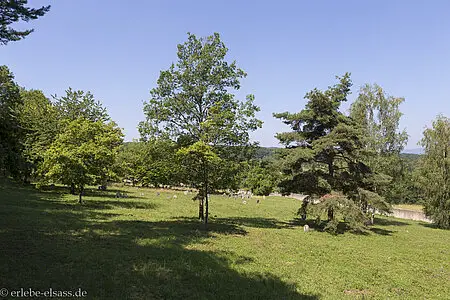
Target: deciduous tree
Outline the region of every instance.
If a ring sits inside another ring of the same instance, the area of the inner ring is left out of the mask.
[[[160,185],[175,185],[182,182],[181,177],[183,169],[179,164],[176,153],[179,148],[176,143],[169,140],[164,140],[159,139],[143,142],[136,142],[125,143],[120,149],[117,159],[117,165],[120,173],[122,173],[122,177],[130,180],[134,183],[138,183],[145,186],[150,185],[157,187]]]
[[[59,122],[57,112],[50,100],[39,90],[29,90],[21,89],[20,93],[23,103],[20,112],[20,120],[21,126],[25,132],[25,136],[23,140],[24,148],[24,158],[26,159],[28,168],[28,175],[33,175],[42,161],[44,153],[54,140],[58,133],[58,124]]]
[[[14,178],[18,179],[22,176],[23,165],[25,162],[22,156],[23,146],[23,140],[25,133],[20,124],[20,112],[23,102],[20,93],[20,89],[14,80],[14,76],[6,66],[0,66],[0,169],[4,176],[12,175]]]
[[[425,213],[436,223],[438,227],[450,229],[450,119],[441,115],[433,122],[432,128],[425,129],[420,145],[425,148],[425,154],[421,160],[419,170],[420,176],[417,178],[425,199]]]
[[[105,108],[100,101],[96,100],[91,92],[85,92],[81,90],[73,90],[70,88],[66,91],[66,95],[61,97],[53,96],[54,106],[57,112],[58,124],[58,132],[62,134],[65,130],[65,126],[72,121],[82,118],[92,122],[96,122],[99,121],[104,123],[108,122],[110,118]],[[72,194],[75,194],[75,182],[70,184]]]
[[[239,101],[231,92],[240,88],[240,80],[246,76],[245,72],[237,67],[236,62],[228,63],[225,58],[228,50],[220,38],[219,33],[205,38],[198,38],[192,34],[188,34],[188,39],[185,43],[178,45],[178,60],[176,64],[172,64],[169,69],[161,72],[156,87],[151,92],[151,99],[144,104],[145,121],[140,123],[139,129],[143,140],[159,138],[166,138],[183,144],[189,151],[180,153],[192,153],[191,145],[203,145],[202,149],[217,153],[220,146],[223,153],[227,149],[237,150],[237,146],[250,145],[249,132],[261,126],[261,121],[255,118],[255,113],[260,109],[253,104],[254,99],[253,95],[248,95],[246,101]],[[206,208],[208,203],[209,184],[211,177],[208,160],[199,155],[197,162],[205,172],[200,181],[201,185],[199,198],[205,198]],[[205,224],[207,224],[208,209],[205,211]]]
[[[103,183],[105,177],[111,176],[112,167],[115,161],[117,150],[122,143],[123,136],[121,131],[114,122],[104,123],[100,121],[94,122],[83,118],[79,118],[71,121],[67,120],[64,131],[59,134],[51,145],[44,154],[44,161],[41,167],[41,171],[46,180],[51,181],[60,182],[67,185],[74,185],[78,190],[80,204],[85,186],[91,184]]]
[[[372,85],[366,84],[360,90],[358,97],[351,107],[350,116],[362,127],[367,156],[365,159],[369,167],[375,172],[379,174],[378,179],[376,182],[378,192],[384,196],[391,202],[397,202],[401,201],[402,195],[407,190],[401,188],[406,186],[408,176],[407,163],[401,159],[400,154],[407,142],[408,136],[405,130],[399,131],[399,122],[402,115],[400,111],[399,106],[406,100],[403,98],[390,96],[377,84]]]
[[[63,119],[75,120],[79,118],[83,118],[94,122],[98,121],[105,122],[110,121],[110,118],[107,112],[105,107],[103,107],[100,101],[94,99],[94,95],[90,92],[85,92],[81,90],[73,90],[70,88],[66,91],[66,95],[61,97],[53,96],[55,106],[58,112],[58,118]]]

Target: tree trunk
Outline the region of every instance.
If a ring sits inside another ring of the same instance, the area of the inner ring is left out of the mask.
[[[72,183],[70,187],[70,192],[72,195],[76,195],[75,188],[75,184]]]
[[[208,169],[207,162],[205,162],[204,175],[204,187],[205,187],[204,191],[205,195],[204,194],[205,204],[205,214],[204,223],[205,229],[207,229],[208,221],[208,217],[209,211],[208,206],[209,202],[208,195]]]
[[[208,202],[209,198],[208,200],[208,196],[206,193],[205,204],[205,218],[204,222],[205,226],[205,229],[207,229],[208,221],[208,217],[209,213],[208,204],[209,204]]]
[[[329,208],[328,211],[328,221],[330,221],[334,219],[334,212],[333,208]]]
[[[304,222],[307,218],[307,210],[308,202],[305,198],[302,203],[302,205],[300,211],[301,218]]]
[[[203,221],[204,220],[204,216],[203,201],[204,203],[203,195],[198,199],[199,203],[199,219]]]
[[[81,204],[82,204],[82,196],[84,189],[84,187],[82,186],[80,186],[79,195],[79,199],[78,203]]]
[[[331,177],[332,182],[334,182],[334,171],[333,160],[331,160],[333,159],[329,160],[327,164],[328,164],[328,168],[330,179]],[[334,188],[333,186],[332,188]]]
[[[328,162],[328,168],[329,174],[331,181],[332,189],[334,189],[334,174],[333,161],[331,158]],[[334,212],[333,208],[329,208],[328,211],[328,221],[330,221],[334,219]]]

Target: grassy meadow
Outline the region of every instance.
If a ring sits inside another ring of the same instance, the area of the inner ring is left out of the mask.
[[[242,200],[212,195],[210,206],[210,227],[206,232],[196,218],[198,206],[191,199],[193,195],[174,191],[160,191],[159,197],[156,190],[130,187],[112,187],[107,191],[88,191],[83,205],[77,204],[77,197],[60,190],[39,192],[34,189],[2,182],[0,188],[0,287],[11,290],[20,288],[74,290],[81,288],[87,291],[87,299],[419,299],[450,299],[450,231],[436,229],[425,223],[382,217],[377,217],[371,230],[363,234],[348,233],[336,235],[316,231],[304,232],[301,223],[294,218],[301,202],[289,198],[275,197],[260,198],[259,205],[254,197],[243,204]],[[129,198],[114,198],[117,190],[128,193]]]
[[[396,204],[398,205],[394,205],[394,208],[410,210],[414,211],[418,211],[423,212],[423,208],[425,208],[421,205],[413,204]]]

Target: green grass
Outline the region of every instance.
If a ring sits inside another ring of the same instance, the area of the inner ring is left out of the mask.
[[[398,208],[403,209],[417,211],[423,212],[423,207],[422,205],[412,204],[398,204],[393,206],[395,207],[393,208]]]
[[[348,233],[336,235],[315,231],[305,233],[295,214],[300,204],[298,200],[279,197],[269,197],[256,204],[256,199],[251,199],[244,205],[241,200],[212,196],[210,208],[210,230],[206,233],[195,218],[198,205],[181,192],[163,192],[156,197],[156,191],[148,189],[123,188],[131,198],[115,199],[115,190],[103,192],[92,191],[85,197],[85,205],[77,205],[77,197],[56,192],[38,192],[32,189],[0,183],[0,286],[11,290],[20,288],[74,290],[81,288],[89,293],[87,299],[363,299],[447,299],[450,292],[450,232],[433,228],[424,223],[387,218],[377,218],[375,226],[365,234]]]

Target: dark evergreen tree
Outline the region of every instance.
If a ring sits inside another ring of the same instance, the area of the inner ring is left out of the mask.
[[[24,38],[34,31],[33,29],[23,30],[16,30],[9,25],[21,21],[28,22],[32,20],[36,19],[42,16],[50,10],[50,6],[44,6],[38,9],[26,7],[28,0],[0,0],[0,44],[6,45],[9,41],[18,41]]]
[[[315,206],[319,219],[322,212],[326,212],[328,219],[328,229],[336,232],[338,223],[343,219],[353,228],[361,228],[367,219],[366,215],[369,207],[375,207],[382,210],[388,210],[388,206],[380,196],[373,192],[375,176],[364,161],[364,142],[361,129],[352,119],[339,111],[340,105],[347,100],[352,84],[348,73],[342,77],[338,77],[339,83],[329,88],[325,91],[315,89],[305,95],[308,100],[305,109],[297,113],[277,113],[273,115],[292,128],[292,131],[277,134],[277,138],[289,149],[284,156],[282,165],[284,173],[289,176],[280,183],[280,187],[283,193],[303,193],[320,200],[320,204]]]

